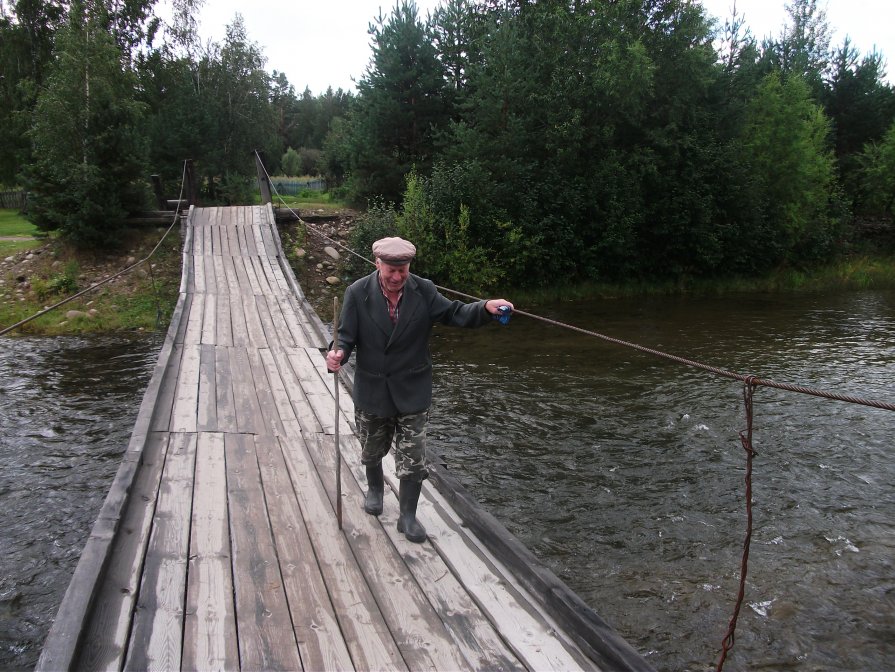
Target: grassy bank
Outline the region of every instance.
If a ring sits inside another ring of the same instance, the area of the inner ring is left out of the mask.
[[[125,244],[118,252],[92,253],[76,250],[52,238],[33,238],[35,228],[22,218],[0,211],[0,243],[11,242],[17,246],[0,255],[0,330],[111,276],[149,254],[164,232],[164,228],[144,228],[128,231]],[[895,255],[864,254],[807,272],[783,268],[762,278],[688,279],[671,282],[588,283],[531,290],[499,290],[523,309],[568,300],[673,295],[719,295],[762,292],[796,292],[877,289],[895,289]],[[176,228],[149,263],[142,264],[131,272],[20,328],[14,333],[51,335],[129,330],[165,330],[177,300],[181,269],[181,242]],[[332,296],[345,290],[328,286],[326,277],[339,271],[318,268],[318,263],[327,259],[322,252],[323,243],[316,235],[287,240],[287,255],[294,255],[297,246],[307,246],[308,257],[302,259],[290,258],[305,291],[323,319],[331,319]],[[338,212],[341,204],[295,198],[290,205],[300,206],[303,214]],[[347,231],[350,222],[341,220]]]
[[[124,236],[124,245],[118,250],[106,252],[79,251],[55,239],[47,239],[5,257],[0,262],[0,328],[4,328],[31,316],[83,290],[112,277],[128,266],[146,257],[162,236],[165,228],[130,229]],[[19,328],[11,333],[47,335],[93,333],[128,330],[137,331],[165,329],[177,300],[181,270],[180,237],[176,227],[153,257],[125,274]]]
[[[673,281],[634,281],[626,283],[584,283],[573,286],[514,291],[507,290],[520,305],[546,304],[561,300],[582,300],[590,298],[628,298],[640,296],[668,296],[675,295],[710,296],[745,293],[765,293],[881,289],[895,289],[895,255],[861,255],[810,270],[780,269],[765,276],[750,278],[685,278]]]
[[[42,244],[40,238],[43,237],[35,226],[28,221],[18,211],[10,209],[0,209],[0,259],[21,251],[36,248]]]

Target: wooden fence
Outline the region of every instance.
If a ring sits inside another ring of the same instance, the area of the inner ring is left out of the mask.
[[[21,211],[25,210],[27,201],[27,192],[19,190],[21,191],[0,191],[0,208],[9,209],[16,209]]]

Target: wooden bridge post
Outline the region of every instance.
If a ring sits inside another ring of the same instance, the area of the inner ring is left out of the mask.
[[[160,176],[157,174],[150,175],[154,193],[159,210],[167,210],[167,201],[164,195]]]
[[[263,164],[260,155],[256,150],[255,155],[255,159],[261,195],[261,205],[272,203],[271,188],[270,182]]]
[[[193,159],[186,159],[186,184],[188,205],[198,205],[198,184],[193,162]]]

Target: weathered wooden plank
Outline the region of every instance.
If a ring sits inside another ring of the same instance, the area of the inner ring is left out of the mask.
[[[188,323],[188,318],[195,295],[192,293],[181,294],[182,303],[179,301],[181,308],[182,306],[181,317],[178,323],[177,328],[173,337],[174,342],[181,345],[183,342]]]
[[[228,233],[233,214],[230,208],[224,209],[222,220],[218,226],[216,227],[220,234],[220,249],[222,257],[230,257],[233,253],[230,246],[230,241]]]
[[[249,288],[243,288],[243,294],[249,293],[255,296],[262,295],[263,291],[260,283],[257,277],[253,262],[254,257],[248,256],[242,256],[239,259],[244,269],[244,272],[248,280]]]
[[[269,506],[270,519],[280,568],[289,603],[293,626],[300,650],[303,665],[306,670],[355,670],[321,572],[278,442],[271,436],[256,436],[255,441],[267,502],[276,502],[276,506]],[[294,440],[301,440],[297,433]]]
[[[202,233],[203,225],[200,220],[205,218],[199,214],[194,214],[193,229],[189,247],[184,246],[184,251],[194,256],[202,256],[204,253],[204,242]]]
[[[259,252],[255,241],[252,218],[250,218],[246,221],[245,225],[240,228],[240,232],[243,240],[242,248],[246,256],[258,256]]]
[[[222,230],[220,226],[214,226],[211,228],[212,238],[212,248],[214,256],[223,256],[224,252],[222,248],[221,235],[221,230]]]
[[[286,313],[284,312],[281,302],[286,299],[278,299],[271,295],[266,295],[264,298],[270,312],[273,323],[279,335],[280,342],[282,343],[284,348],[289,348],[302,347],[309,344],[304,343],[305,335],[301,328],[296,324],[301,341],[297,340],[293,332],[293,328],[289,325]]]
[[[184,344],[180,371],[178,377],[174,402],[171,415],[170,432],[196,432],[198,402],[201,344]]]
[[[311,358],[323,358],[318,350],[310,348],[291,351],[287,356],[300,382],[306,398],[318,421],[325,434],[334,434],[335,428],[335,416],[332,374],[326,374],[325,378],[321,377],[311,362]],[[351,432],[346,419],[340,412],[340,432]]]
[[[243,244],[243,239],[239,232],[243,225],[242,220],[237,225],[233,226],[230,231],[231,249],[234,257],[243,257],[246,253]],[[244,218],[241,214],[240,219],[243,220]]]
[[[232,256],[230,258],[238,286],[238,294],[246,294],[251,293],[252,289],[242,256]]]
[[[124,670],[175,670],[180,668],[189,541],[189,527],[195,463],[196,434],[175,434],[171,438],[158,497],[149,544],[144,564],[140,592]]]
[[[255,389],[262,417],[262,426],[264,430],[256,433],[272,433],[278,436],[285,436],[286,432],[278,411],[278,406],[273,397],[271,388],[275,383],[267,379],[267,372],[257,348],[250,348],[245,351],[248,356],[249,367],[253,377]]]
[[[115,540],[110,563],[103,580],[85,630],[78,660],[73,669],[86,672],[97,670],[118,670],[122,668],[131,625],[131,619],[138,592],[142,567],[169,441],[169,433],[152,432],[148,436],[135,479],[129,503],[124,512],[120,525],[120,532]]]
[[[278,250],[276,245],[273,240],[273,233],[270,225],[261,227],[261,232],[264,243],[264,248],[268,257],[272,258],[276,258],[278,254]]]
[[[169,431],[172,411],[177,391],[177,384],[183,353],[183,345],[174,343],[165,370],[164,378],[159,390],[152,417],[151,426],[151,431]]]
[[[255,223],[252,228],[252,233],[255,240],[256,249],[257,249],[259,258],[268,255],[264,246],[264,239],[262,233],[263,224]]]
[[[402,540],[403,534],[397,531],[398,507],[393,495],[389,490],[389,504],[379,518],[382,528],[396,547],[400,548],[403,560],[409,566],[414,577],[444,624],[455,644],[474,670],[527,670],[525,664],[515,655],[502,636],[472,598],[464,585],[445,563],[431,544],[408,544]]]
[[[219,433],[200,433],[198,437],[195,481],[190,539],[189,567],[183,649],[183,669],[188,671],[235,670],[239,668],[228,517],[224,437]]]
[[[309,403],[298,379],[286,355],[279,355],[276,359],[282,382],[289,398],[296,417],[298,418],[302,431],[308,433],[316,433],[324,431]]]
[[[276,297],[268,295],[272,304],[275,300],[282,313],[284,321],[288,327],[294,341],[297,346],[302,347],[312,346],[316,345],[310,335],[310,332],[303,327],[297,311],[290,297]],[[321,343],[320,346],[327,345]]]
[[[202,344],[216,344],[217,326],[217,297],[212,294],[205,295],[204,308],[204,315],[202,324],[201,341]]]
[[[200,254],[193,254],[193,286],[195,292],[204,294],[206,292],[205,275],[205,257]],[[194,233],[194,239],[196,237]]]
[[[247,259],[247,263],[251,263],[254,274],[259,286],[260,294],[268,295],[272,295],[273,293],[259,257],[255,256]]]
[[[248,355],[246,348],[240,347],[234,347],[229,350],[235,409],[238,431],[242,433],[249,433],[253,434],[265,432],[265,420],[262,413],[257,391],[255,387]]]
[[[236,415],[236,404],[233,391],[233,383],[230,360],[230,348],[218,346],[215,349],[215,398],[217,429],[223,432],[234,433],[238,431]]]
[[[251,297],[254,301],[256,311],[264,333],[264,338],[270,349],[275,351],[280,352],[286,347],[294,347],[291,338],[286,329],[279,330],[270,312],[266,297],[261,294]],[[285,335],[287,339],[285,346],[281,338]]]
[[[209,254],[204,256],[205,288],[206,293],[212,294],[216,294],[218,290],[216,272],[216,266],[214,262],[215,257]],[[206,230],[210,230],[207,227]]]
[[[221,257],[224,270],[227,288],[226,291],[232,295],[238,295],[240,292],[240,282],[233,263],[233,257],[230,255],[224,255]]]
[[[215,343],[220,346],[224,346],[228,347],[233,345],[231,314],[230,313],[230,302],[228,294],[217,294],[215,297],[216,315],[215,328]]]
[[[205,294],[194,294],[190,307],[189,314],[184,316],[187,321],[187,327],[185,332],[183,341],[185,345],[196,345],[201,343],[202,335],[202,327],[204,316],[204,307],[206,296]]]
[[[225,438],[228,501],[232,545],[239,656],[242,669],[253,670],[300,670],[302,667],[272,536],[252,437],[241,434],[227,434]]]
[[[356,668],[360,670],[391,670],[408,669],[359,568],[354,561],[348,561],[352,554],[345,534],[338,530],[336,519],[316,474],[312,472],[303,442],[292,440],[286,444],[279,442],[305,519],[314,521],[308,530],[347,644]]]
[[[286,279],[282,269],[280,266],[276,256],[269,257],[272,260],[271,267],[276,281],[276,285],[279,291],[283,295],[289,295],[291,290],[289,283]]]
[[[218,294],[225,295],[229,294],[230,292],[224,265],[224,257],[217,254],[212,257],[212,267],[214,270],[215,277],[214,292]],[[210,285],[208,291],[212,291]]]
[[[230,317],[233,345],[240,347],[247,347],[251,345],[251,340],[249,337],[244,308],[242,302],[240,294],[237,292],[229,295]]]
[[[258,257],[258,261],[264,274],[267,283],[270,288],[271,295],[280,295],[281,293],[275,274],[273,270],[273,265],[269,257],[262,255]]]
[[[238,298],[242,304],[246,325],[248,337],[248,342],[252,344],[255,348],[268,346],[268,344],[265,332],[258,311],[254,295],[242,293]]]
[[[218,430],[217,413],[216,368],[215,345],[203,344],[200,351],[200,363],[199,386],[197,417],[197,431],[206,432]]]
[[[302,428],[294,409],[292,400],[288,392],[277,362],[278,356],[268,349],[261,349],[258,353],[267,379],[272,397],[276,406],[277,414],[283,427],[285,437],[297,437],[301,435]]]
[[[332,376],[326,371],[324,354],[319,349],[310,347],[305,347],[290,351],[289,356],[298,377],[301,381],[306,392],[318,394],[328,394],[332,396],[334,392]],[[314,360],[321,360],[323,364],[323,371],[318,370]]]
[[[214,256],[213,237],[213,233],[212,228],[209,224],[201,228],[201,233],[203,240],[203,254],[206,256]]]

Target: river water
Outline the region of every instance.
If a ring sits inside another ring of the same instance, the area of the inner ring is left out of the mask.
[[[162,342],[161,333],[142,336],[39,338],[0,338],[0,550],[0,669],[32,669],[90,531],[127,446],[145,388],[151,376]]]
[[[473,331],[440,329],[435,332],[436,390],[430,428],[430,446],[481,502],[660,670],[713,670],[736,598],[745,527],[744,454],[737,433],[745,427],[741,384],[517,315],[508,326]],[[894,412],[761,388],[755,394],[754,527],[745,600],[726,670],[889,670],[895,665],[895,471],[893,457]],[[0,669],[31,669],[126,444],[162,341],[158,336],[0,340]],[[533,313],[733,371],[888,401],[895,399],[895,291],[832,294],[606,300],[524,308]]]
[[[740,383],[517,315],[508,326],[475,331],[440,330],[434,340],[437,386],[430,427],[431,446],[477,498],[660,670],[713,670],[736,598],[746,522],[744,489],[745,455],[738,432],[746,427]],[[889,670],[895,668],[895,482],[895,413],[760,387],[754,400],[754,524],[745,601],[725,670]],[[735,372],[895,402],[895,291],[807,295],[747,295],[717,299],[669,298],[589,302],[525,309],[529,312]]]

